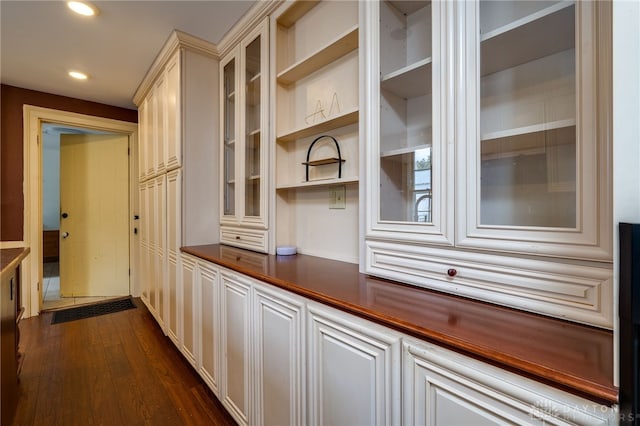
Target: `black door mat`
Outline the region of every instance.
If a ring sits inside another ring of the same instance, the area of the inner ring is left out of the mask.
[[[56,324],[93,317],[118,312],[130,309],[136,308],[131,298],[127,298],[96,304],[77,307],[56,311],[53,314],[51,324]]]

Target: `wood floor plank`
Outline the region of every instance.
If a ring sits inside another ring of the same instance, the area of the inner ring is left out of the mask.
[[[206,385],[162,331],[146,308],[139,300],[134,300],[138,308],[98,317],[51,325],[51,312],[21,322],[21,347],[25,355],[20,381],[20,395],[14,424],[27,426],[38,425],[197,425],[203,424],[226,425],[236,424]]]

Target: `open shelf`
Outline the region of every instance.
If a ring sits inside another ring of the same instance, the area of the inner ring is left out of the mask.
[[[278,17],[278,24],[286,28],[292,27],[292,25],[320,2],[319,0],[309,0],[307,1],[298,1],[292,4],[283,14]]]
[[[343,33],[326,46],[285,69],[277,75],[277,79],[278,83],[287,85],[295,82],[309,75],[339,58],[358,48],[358,26],[354,26],[345,33]]]
[[[572,118],[571,119],[567,119],[521,127],[488,133],[481,135],[481,141],[517,136],[525,134],[538,132],[557,129],[574,126],[576,125],[576,120]]]
[[[357,183],[360,179],[357,177],[349,177],[345,178],[335,178],[314,180],[306,182],[293,183],[287,184],[288,183],[278,184],[276,187],[277,190],[284,190],[300,188],[307,188],[314,187],[329,186],[339,184],[346,184]]]
[[[340,114],[340,115],[315,124],[306,126],[281,134],[277,136],[278,141],[285,142],[289,142],[298,139],[325,132],[334,129],[356,123],[358,122],[359,115],[359,111],[356,107],[356,109]]]
[[[425,95],[431,93],[431,58],[426,58],[415,63],[409,65],[386,75],[382,76],[381,81],[381,88],[391,92],[398,96],[406,99]]]
[[[430,144],[423,144],[421,145],[411,146],[403,148],[386,151],[380,153],[380,158],[391,157],[412,153],[418,150],[430,147]]]
[[[347,160],[333,157],[331,158],[327,158],[316,160],[301,163],[304,165],[315,166],[327,165],[330,164],[335,164],[340,162],[344,162]]]
[[[249,79],[247,83],[249,84],[253,84],[257,82],[259,82],[261,75],[262,74],[258,73],[257,74],[253,76],[253,77]]]
[[[566,50],[575,47],[575,5],[571,2],[561,2],[515,21],[482,35],[481,40],[481,76],[487,75]]]

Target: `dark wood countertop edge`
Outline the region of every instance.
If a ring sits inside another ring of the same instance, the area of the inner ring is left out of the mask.
[[[443,334],[411,324],[365,309],[360,306],[349,304],[321,293],[314,292],[289,282],[248,269],[243,268],[232,262],[208,256],[190,247],[182,247],[181,251],[248,276],[326,305],[374,322],[401,332],[464,354],[499,367],[503,367],[511,371],[603,404],[608,405],[618,404],[618,390],[614,385],[609,386],[597,383],[518,358],[506,355],[498,351],[447,335]]]
[[[11,261],[4,266],[0,272],[1,276],[2,276],[9,271],[15,269],[30,252],[30,247],[21,247],[23,248],[1,249],[4,250],[21,250]]]

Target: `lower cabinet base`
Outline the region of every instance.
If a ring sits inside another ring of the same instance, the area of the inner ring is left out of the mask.
[[[615,424],[616,410],[564,392],[447,350],[412,338],[404,338],[403,343],[403,372],[404,424],[447,425],[485,425],[508,424],[526,425],[555,424],[605,425]]]
[[[604,406],[463,355],[308,299],[204,260],[182,253],[178,289],[190,291],[177,291],[177,316],[180,320],[176,345],[238,424],[319,425],[326,424],[417,425],[486,425],[503,424],[536,425],[545,424],[616,425],[617,407]]]

